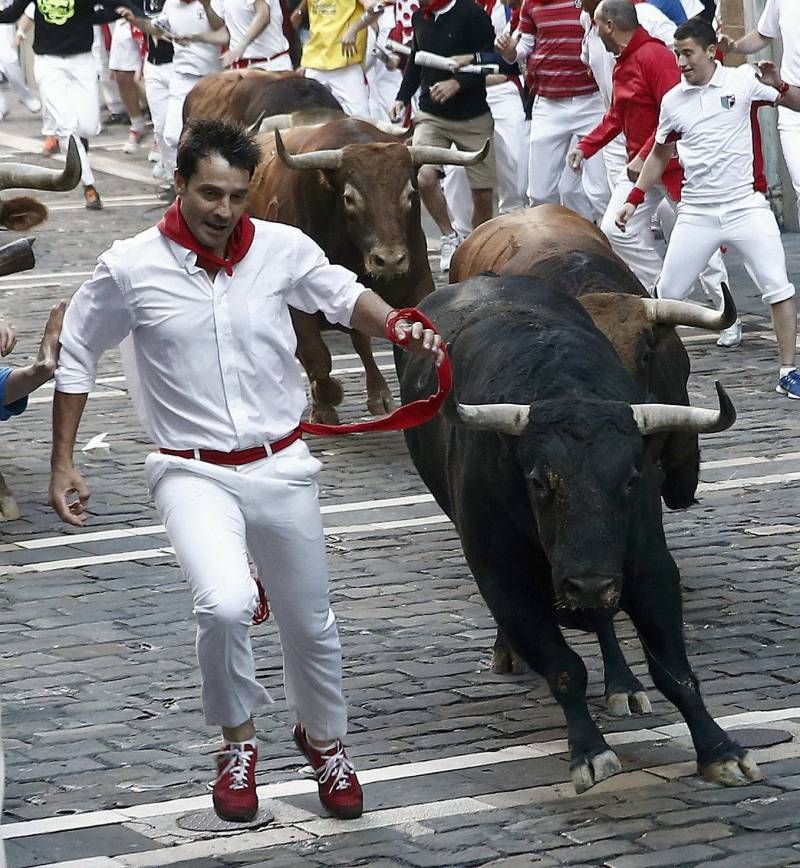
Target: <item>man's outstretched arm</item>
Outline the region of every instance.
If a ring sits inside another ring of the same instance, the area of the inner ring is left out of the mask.
[[[67,393],[56,391],[54,396],[53,413],[53,441],[51,459],[51,477],[48,501],[60,518],[67,523],[76,526],[85,524],[90,493],[86,484],[79,472],[75,469],[73,461],[74,449],[79,425],[87,399],[87,393]]]

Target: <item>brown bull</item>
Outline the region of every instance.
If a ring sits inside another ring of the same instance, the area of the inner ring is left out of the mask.
[[[341,106],[329,90],[317,81],[307,79],[298,71],[269,71],[256,69],[226,71],[203,77],[187,95],[183,109],[184,124],[190,117],[217,118],[239,122],[247,126],[255,124],[264,116],[282,115],[294,112],[344,114]]]
[[[66,191],[74,188],[79,183],[81,171],[80,160],[74,140],[70,139],[65,166],[61,172],[22,164],[0,164],[0,189],[23,188],[45,191]],[[25,230],[42,222],[47,216],[47,207],[32,197],[23,196],[0,201],[0,226],[15,230]],[[35,261],[32,248],[33,238],[23,238],[0,247],[0,277],[34,268]],[[17,519],[21,515],[13,494],[0,473],[0,522]]]
[[[478,227],[458,249],[451,264],[450,283],[455,283],[489,270],[500,275],[534,275],[548,287],[578,298],[607,337],[628,370],[658,403],[690,405],[687,384],[690,371],[689,357],[673,326],[688,325],[719,331],[737,318],[732,299],[725,288],[726,307],[719,313],[688,303],[652,299],[620,258],[613,252],[604,234],[592,223],[559,205],[545,205],[501,216]],[[664,475],[660,491],[668,508],[686,508],[695,502],[700,460],[697,435],[690,432],[672,432],[652,444],[653,454],[657,455]],[[518,668],[519,662],[510,655],[503,637],[498,635],[492,662],[495,672]]]
[[[469,154],[440,148],[410,148],[363,120],[341,119],[316,127],[301,127],[258,137],[265,154],[252,179],[247,208],[253,216],[297,226],[316,241],[331,261],[356,273],[361,281],[395,307],[414,305],[433,289],[425,239],[420,222],[420,206],[416,179],[418,167],[424,163],[466,165],[484,159],[486,150]],[[297,354],[308,375],[312,394],[312,420],[331,423],[339,421],[335,408],[342,400],[342,386],[331,374],[331,356],[321,336],[322,318],[293,310],[293,319],[298,338]],[[379,416],[395,407],[391,393],[372,355],[369,337],[351,331],[352,344],[365,366],[368,411]]]

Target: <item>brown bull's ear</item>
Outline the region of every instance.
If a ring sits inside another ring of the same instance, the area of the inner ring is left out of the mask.
[[[0,202],[0,226],[15,231],[25,231],[44,222],[48,216],[48,210],[45,205],[32,197],[21,196]]]

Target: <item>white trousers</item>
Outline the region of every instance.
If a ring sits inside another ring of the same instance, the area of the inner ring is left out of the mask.
[[[249,720],[257,706],[270,699],[257,681],[248,628],[258,599],[248,563],[248,550],[265,587],[282,645],[286,699],[312,738],[329,742],[346,735],[347,717],[341,686],[341,651],[335,618],[329,604],[328,575],[316,476],[322,466],[301,440],[276,455],[235,469],[153,453],[147,457],[146,472],[152,495],[193,596],[197,627],[197,652],[202,678],[202,699],[207,724],[234,727]]]
[[[800,113],[779,105],[778,110],[778,127],[783,155],[787,165],[797,199],[798,219],[800,221]]]
[[[665,237],[669,241],[675,222],[675,206],[666,195],[664,188],[657,184],[646,194],[644,202],[637,208],[623,232],[615,224],[615,216],[624,204],[634,184],[628,179],[624,167],[613,188],[608,208],[601,222],[601,228],[617,254],[626,263],[650,294],[654,294],[656,285],[663,266],[662,258],[655,246],[651,226],[652,217],[658,211]],[[724,303],[721,287],[722,282],[728,282],[728,275],[720,251],[716,248],[701,267],[700,282],[704,292],[711,300],[716,309],[721,309]],[[698,275],[689,283],[691,287]]]
[[[528,195],[533,204],[560,203],[559,186],[566,163],[566,157],[575,137],[585,136],[600,122],[605,110],[600,92],[590,95],[556,99],[537,96],[534,102],[531,120],[528,184]],[[584,162],[581,178],[582,186],[587,202],[580,210],[586,217],[599,221],[606,210],[610,194],[602,154],[598,153]]]
[[[164,160],[164,148],[163,137],[169,94],[169,84],[172,72],[172,63],[156,65],[145,61],[143,75],[145,92],[153,123],[155,144],[159,151],[162,164]]]
[[[25,83],[17,50],[14,46],[13,42],[16,29],[16,25],[0,25],[0,70],[6,78],[12,90],[19,101],[33,99],[33,94]],[[7,109],[7,102],[4,93],[0,92],[0,113],[5,113]]]
[[[109,53],[105,45],[101,26],[97,25],[93,28],[94,36],[92,48],[92,54],[95,60],[103,102],[110,113],[121,114],[126,111],[124,104],[121,99],[118,87],[109,69]]]
[[[191,90],[202,77],[173,71],[169,80],[168,95],[163,132],[162,163],[167,171],[167,175],[170,179],[175,169],[177,147],[183,127],[183,105],[186,97]]]
[[[59,138],[62,153],[66,153],[70,135],[75,135],[82,167],[81,182],[85,185],[94,184],[94,178],[86,152],[79,139],[96,136],[100,130],[98,84],[95,60],[90,52],[64,57],[49,55],[34,55],[34,72],[45,114],[52,120],[55,135]]]
[[[354,64],[337,69],[326,70],[306,68],[305,73],[306,77],[318,81],[327,87],[340,103],[347,114],[354,115],[365,118],[370,116],[369,98],[365,76],[361,64]]]
[[[749,273],[758,287],[766,304],[775,304],[794,296],[795,288],[788,280],[785,256],[777,223],[768,203],[761,193],[755,192],[743,198],[726,204],[695,205],[682,202],[678,205],[676,222],[671,235],[657,289],[658,296],[663,298],[682,299],[688,295],[695,280],[713,252],[722,244],[734,245],[740,252]]]

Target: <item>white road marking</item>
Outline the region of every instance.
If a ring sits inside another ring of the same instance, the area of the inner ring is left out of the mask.
[[[130,528],[120,528],[26,539],[0,545],[0,552],[65,547],[89,542],[165,533],[164,526],[159,524]],[[323,505],[321,509],[324,515],[389,508],[435,502],[431,494],[406,495],[406,497]],[[333,526],[325,529],[327,535],[360,533],[377,530],[393,530],[449,522],[445,515],[440,513],[429,516],[340,527]],[[789,482],[800,480],[800,472],[751,477],[741,477],[699,484],[698,493],[706,493]],[[788,452],[769,458],[761,456],[751,456],[703,462],[700,469],[715,469],[800,460],[800,452]],[[25,566],[24,572],[38,571],[32,563]],[[137,560],[132,551],[125,554],[125,560]],[[60,568],[50,565],[64,562],[45,562],[48,570]],[[162,555],[148,554],[148,559]]]
[[[69,272],[65,271],[59,272],[40,272],[34,270],[27,274],[23,273],[17,273],[0,277],[0,287],[6,288],[9,283],[22,283],[26,281],[28,277],[32,280],[38,280],[46,278],[59,279],[66,277],[87,277],[92,275],[93,271],[77,271]]]
[[[422,821],[430,818],[564,798],[577,798],[569,781],[558,784],[368,812],[360,820],[343,823],[325,818],[296,822],[293,827],[316,837]],[[129,807],[11,823],[0,826],[0,837],[9,840],[139,821],[212,808],[210,793],[199,796],[153,802]],[[367,785],[559,755],[568,751],[565,738],[549,741],[359,771],[361,783]],[[627,788],[661,783],[693,773],[694,762],[683,762],[650,767],[615,777],[607,784],[601,784],[588,792],[594,796],[606,786],[614,791]],[[688,728],[683,723],[659,727],[638,729],[608,734],[606,738],[611,746],[667,741],[687,736]],[[726,729],[779,723],[800,718],[800,707],[766,711],[746,712],[717,718],[717,723]],[[316,782],[307,778],[297,779],[258,787],[259,798],[276,800],[316,792]],[[180,847],[139,854],[143,857],[169,859],[164,862],[132,862],[133,854],[108,858],[114,866],[170,864],[188,859]],[[800,741],[780,745],[781,758],[800,755]],[[236,841],[255,835],[275,834],[285,830],[273,827],[266,832],[245,833],[235,836]],[[80,863],[73,861],[50,864],[50,868],[66,868]],[[241,849],[252,849],[256,845],[249,844]],[[758,760],[760,752],[756,749],[753,756]],[[687,745],[687,757],[692,749]],[[82,866],[92,863],[81,861]]]

